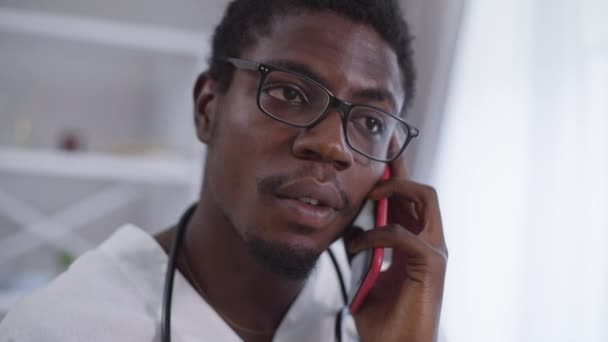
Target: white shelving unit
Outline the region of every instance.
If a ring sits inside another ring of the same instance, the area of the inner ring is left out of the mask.
[[[18,148],[0,147],[0,172],[9,172],[45,176],[120,182],[137,184],[170,185],[189,187],[194,187],[198,184],[197,180],[201,166],[198,161],[186,158],[154,156],[126,156],[95,153],[85,153],[50,150],[35,150]]]
[[[188,30],[116,21],[111,19],[86,18],[40,11],[9,8],[0,8],[0,31],[24,34],[32,34],[57,39],[65,39],[125,48],[147,50],[153,53],[173,54],[199,58],[203,58],[208,51],[207,45],[203,44],[209,33],[196,32]]]
[[[32,271],[42,275],[52,274],[58,269],[47,269],[49,256],[60,251],[76,256],[101,242],[98,236],[110,234],[118,226],[106,226],[105,222],[129,221],[153,232],[170,224],[182,208],[196,198],[202,172],[203,149],[193,136],[191,88],[195,78],[205,65],[209,44],[209,33],[227,2],[222,0],[204,2],[185,0],[168,5],[162,1],[109,2],[84,4],[63,0],[47,4],[28,0],[9,1],[0,5],[0,146],[0,318],[17,299],[32,288],[2,288],[3,278],[31,277]],[[77,132],[83,140],[83,150],[69,152],[56,148],[61,136],[66,131]],[[159,147],[165,152],[142,154],[109,152],[141,150]],[[57,194],[57,183],[61,183],[61,193]]]
[[[33,150],[14,148],[0,147],[0,174],[5,173],[55,178],[61,178],[108,182],[112,184],[89,196],[85,199],[52,215],[44,215],[28,204],[0,189],[0,215],[9,216],[13,221],[22,224],[22,229],[0,240],[0,265],[33,251],[42,244],[47,243],[76,255],[94,246],[96,242],[89,242],[77,235],[77,229],[105,215],[110,215],[119,207],[130,203],[139,197],[135,185],[169,186],[182,188],[187,191],[196,188],[200,163],[185,158],[144,156],[133,157],[108,155],[92,153],[78,153],[58,151]],[[32,288],[0,291],[0,314],[5,311]]]

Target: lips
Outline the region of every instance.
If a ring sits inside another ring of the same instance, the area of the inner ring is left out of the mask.
[[[344,202],[341,197],[337,188],[333,183],[320,183],[311,178],[303,178],[288,183],[280,187],[276,192],[277,197],[301,201],[309,205],[321,207],[328,207],[337,211],[341,210],[344,206]]]
[[[303,178],[288,183],[279,187],[275,193],[275,199],[282,216],[288,221],[301,227],[308,227],[316,230],[328,227],[338,216],[339,211],[344,207],[344,203],[337,188],[331,183],[320,183],[311,178]]]

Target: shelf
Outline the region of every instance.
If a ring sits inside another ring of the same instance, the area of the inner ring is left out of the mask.
[[[129,183],[136,183],[166,185],[194,186],[198,183],[201,172],[201,163],[195,160],[175,157],[151,156],[129,156],[82,152],[69,152],[49,150],[33,150],[0,146],[0,172],[7,172],[45,176],[51,176],[106,181],[121,181]]]
[[[111,45],[121,47],[149,50],[156,52],[188,56],[202,59],[207,53],[205,41],[208,34],[200,32],[138,24],[129,23],[106,19],[63,15],[31,10],[15,9],[0,7],[0,31],[34,34],[64,39]]]

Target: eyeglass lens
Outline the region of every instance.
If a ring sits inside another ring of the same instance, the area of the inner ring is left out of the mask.
[[[290,73],[276,70],[267,74],[262,83],[259,94],[259,105],[263,111],[281,121],[294,125],[304,127],[310,124],[326,111],[330,101],[330,95],[322,88],[306,79]],[[402,122],[383,112],[367,106],[353,106],[349,114],[346,129],[346,140],[351,147],[361,153],[376,159],[389,160],[395,157],[401,150],[407,139],[409,130]]]

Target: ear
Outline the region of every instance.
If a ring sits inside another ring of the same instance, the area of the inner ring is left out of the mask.
[[[194,120],[197,136],[200,141],[208,145],[213,135],[213,131],[215,128],[216,113],[219,99],[218,92],[218,86],[217,82],[211,79],[207,73],[201,73],[196,80],[193,91],[194,103]]]

